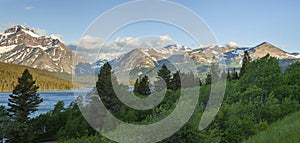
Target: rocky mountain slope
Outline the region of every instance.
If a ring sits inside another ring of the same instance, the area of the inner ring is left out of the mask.
[[[76,55],[70,50],[66,46],[58,37],[54,36],[42,36],[38,34],[33,30],[20,25],[7,29],[3,34],[0,34],[0,61],[7,63],[18,64],[28,66],[39,69],[47,70],[53,72],[62,72],[71,73],[73,69],[73,59],[75,58],[77,59],[75,64],[82,62],[85,63],[86,61],[82,58]]]
[[[244,51],[248,50],[252,59],[260,58],[268,54],[279,59],[295,59],[300,58],[300,54],[294,53],[293,54],[286,52],[275,46],[267,42],[264,42],[254,47],[250,47],[228,46],[230,45],[224,46],[213,46],[192,50],[188,48],[181,48],[181,46],[177,47],[177,49],[175,45],[170,46],[170,45],[165,48],[156,49],[150,48],[145,49],[141,48],[135,49],[113,60],[112,63],[115,68],[129,69],[129,70],[134,68],[139,67],[147,68],[156,66],[163,61],[169,61],[176,64],[180,64],[183,63],[189,59],[193,59],[196,63],[205,64],[209,64],[214,56],[220,61],[224,60],[228,64],[232,64],[230,63],[236,62],[240,63],[243,57]]]

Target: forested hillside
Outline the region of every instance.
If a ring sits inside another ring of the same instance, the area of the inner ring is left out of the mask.
[[[10,92],[16,86],[18,78],[22,73],[25,69],[27,69],[32,73],[33,77],[36,81],[37,85],[40,87],[39,90],[67,90],[72,89],[72,82],[55,74],[45,70],[40,70],[32,68],[26,66],[11,64],[0,62],[0,92]]]
[[[191,96],[200,89],[200,94],[196,108],[193,114],[187,123],[178,131],[174,134],[159,143],[180,143],[184,142],[195,143],[217,142],[221,143],[230,142],[242,142],[247,140],[256,142],[265,141],[264,138],[269,142],[273,142],[274,133],[281,129],[282,136],[275,136],[284,139],[289,139],[293,142],[300,142],[297,136],[298,122],[294,122],[299,114],[295,114],[289,118],[284,118],[292,113],[300,112],[300,62],[296,62],[292,64],[282,73],[277,59],[268,55],[264,57],[251,61],[243,60],[243,74],[232,71],[227,77],[225,96],[221,107],[213,121],[208,127],[203,130],[199,130],[199,124],[204,110],[210,97],[211,85],[219,82],[208,78],[213,76],[216,63],[211,69],[211,76],[209,73],[205,83],[200,86],[185,87],[181,86],[174,88],[170,85],[176,85],[176,73],[166,72],[159,72],[160,77],[171,77],[166,86],[165,98],[156,107],[146,110],[139,110],[128,107],[119,100],[115,93],[121,93],[120,97],[132,94],[128,90],[128,86],[117,83],[109,64],[103,66],[98,76],[98,80],[95,88],[86,95],[87,100],[78,97],[77,101],[66,107],[62,101],[57,103],[52,111],[40,115],[32,120],[32,127],[34,131],[32,134],[32,141],[36,142],[55,141],[66,143],[83,142],[100,143],[112,143],[113,141],[100,134],[93,128],[89,124],[85,119],[81,111],[84,111],[85,115],[91,115],[97,118],[99,128],[103,129],[107,129],[110,133],[117,134],[121,126],[116,124],[109,128],[106,128],[111,119],[102,109],[93,110],[99,96],[106,108],[117,118],[125,122],[140,125],[145,125],[158,122],[169,116],[177,106],[181,97],[181,92],[189,91],[190,93],[182,96]],[[3,106],[0,110],[0,117],[9,119]],[[192,99],[187,98],[182,101],[185,105],[190,105]],[[0,136],[16,136],[7,132],[1,133],[0,131]],[[119,87],[115,92],[111,83],[116,83]],[[160,92],[153,92],[154,97]],[[129,136],[131,140],[137,136]],[[140,97],[138,91],[135,96]],[[284,122],[275,123],[283,119],[283,121]],[[4,125],[9,124],[4,121]],[[256,139],[256,134],[259,139]]]

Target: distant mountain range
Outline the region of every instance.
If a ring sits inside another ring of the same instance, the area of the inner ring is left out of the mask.
[[[100,60],[94,63],[89,63],[83,58],[77,55],[64,44],[58,37],[52,36],[45,36],[37,34],[33,29],[30,29],[20,25],[8,29],[2,34],[0,34],[0,62],[24,65],[39,69],[47,70],[53,72],[60,72],[71,73],[74,69],[76,75],[83,75],[97,73],[99,72],[100,68],[105,62],[109,62],[113,66],[114,70],[118,72],[135,70],[136,69],[150,69],[161,66],[163,64],[167,64],[171,63],[180,65],[192,59],[197,65],[203,65],[196,68],[205,71],[214,56],[218,61],[224,61],[228,65],[241,66],[244,51],[248,50],[252,59],[260,58],[268,54],[279,59],[284,61],[285,64],[295,60],[300,60],[300,53],[289,53],[267,42],[264,42],[254,47],[250,47],[234,46],[230,45],[222,46],[215,45],[197,49],[192,49],[188,47],[177,44],[171,45],[167,45],[161,48],[138,48],[123,54],[109,61],[105,60]],[[73,67],[74,58],[78,59],[76,63],[77,67]],[[77,47],[70,47],[73,49]]]
[[[212,62],[212,57],[214,57],[219,61],[224,61],[227,66],[234,65],[238,69],[241,65],[244,52],[246,50],[248,51],[252,59],[260,58],[268,54],[279,59],[282,64],[286,67],[286,64],[300,59],[300,53],[290,53],[286,52],[279,48],[267,42],[264,42],[254,47],[250,47],[230,46],[231,45],[223,46],[211,46],[203,48],[193,50],[190,48],[176,44],[174,45],[169,45],[165,47],[156,49],[154,48],[139,48],[135,49],[116,58],[110,61],[111,64],[116,72],[129,71],[136,69],[143,69],[159,67],[163,64],[169,64],[167,63],[177,64],[181,64],[186,62],[191,59],[197,64],[203,65],[207,69],[208,65]],[[99,65],[96,67],[101,67],[104,62],[101,60],[91,65],[85,63],[86,69],[96,69],[94,68],[86,68],[89,67],[95,67],[94,65]]]
[[[84,59],[78,56],[71,51],[67,47],[58,37],[54,36],[45,36],[37,34],[34,30],[25,27],[20,25],[7,29],[3,34],[0,34],[0,61],[7,63],[18,64],[28,66],[39,69],[46,70],[53,72],[60,72],[71,73],[74,68],[73,65],[73,59],[76,58],[78,62],[87,63]]]

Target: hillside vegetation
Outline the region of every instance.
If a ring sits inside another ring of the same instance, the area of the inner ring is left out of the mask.
[[[248,140],[243,143],[292,143],[299,142],[300,140],[300,135],[299,137],[300,129],[300,122],[299,118],[300,116],[300,112],[296,112],[296,113],[290,115],[285,118],[284,119],[273,124],[264,131],[252,137]]]
[[[25,69],[28,69],[32,74],[34,79],[35,79],[40,91],[45,90],[69,90],[73,88],[72,83],[71,81],[61,77],[56,74],[49,72],[50,71],[36,69],[25,66],[0,62],[0,92],[9,92],[13,90],[17,83],[18,77],[20,77],[22,73]]]

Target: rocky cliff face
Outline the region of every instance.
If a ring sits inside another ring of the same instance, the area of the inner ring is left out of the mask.
[[[52,36],[43,36],[39,35],[32,29],[27,28],[23,26],[19,25],[11,28],[7,30],[2,34],[0,34],[0,61],[8,63],[19,64],[29,66],[35,68],[46,70],[54,72],[62,72],[71,73],[74,68],[73,65],[73,60],[76,61],[75,64],[76,65],[81,62],[85,63],[86,61],[82,58],[78,56],[66,47],[66,46],[58,37]]]

